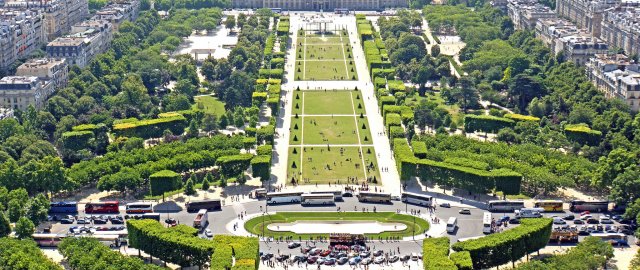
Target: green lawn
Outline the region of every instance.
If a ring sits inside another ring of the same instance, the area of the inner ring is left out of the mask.
[[[295,75],[295,80],[357,80],[357,72],[353,61],[352,48],[348,36],[340,37],[336,35],[322,37],[318,36],[308,36],[306,37],[300,37],[297,45]]]
[[[246,222],[244,226],[247,231],[256,235],[261,235],[264,227],[264,234],[271,237],[290,236],[296,239],[300,238],[305,239],[312,237],[316,238],[319,236],[328,237],[328,234],[296,234],[292,232],[275,232],[268,229],[267,225],[273,223],[284,223],[305,220],[342,221],[346,220],[359,221],[365,220],[370,221],[402,223],[408,226],[405,230],[394,232],[384,232],[377,234],[367,234],[366,236],[375,239],[379,237],[385,238],[390,236],[395,237],[404,237],[421,234],[428,230],[429,226],[428,222],[422,219],[407,215],[392,213],[394,212],[379,212],[375,213],[371,212],[366,213],[358,212],[278,212],[277,214],[256,217]]]
[[[350,80],[357,80],[357,74],[355,66],[349,64],[343,60],[337,61],[305,61],[296,61],[297,63],[295,76],[296,80],[319,81],[327,81]]]
[[[347,114],[354,115],[352,100],[353,95],[359,96],[361,92],[347,91],[334,91],[328,90],[326,91],[305,91],[297,92],[293,95],[298,95],[299,92],[304,103],[304,114],[309,115],[318,115],[341,114]]]
[[[303,118],[305,120],[303,134],[305,144],[359,144],[359,139],[357,135],[357,128],[353,116],[337,116],[333,117],[327,116],[307,116]]]
[[[215,97],[211,96],[199,96],[194,98],[196,103],[192,106],[194,110],[200,110],[207,114],[213,114],[217,116],[220,116],[225,113],[224,103],[220,101]]]

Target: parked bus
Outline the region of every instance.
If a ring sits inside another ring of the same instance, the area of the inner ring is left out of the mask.
[[[356,196],[360,202],[365,202],[384,203],[390,203],[391,201],[391,194],[389,193],[364,192],[363,192],[358,192],[360,193]]]
[[[321,194],[302,194],[301,197],[301,204],[304,205],[324,205],[335,204],[335,199],[333,194],[329,193],[325,193]]]
[[[420,205],[423,206],[431,206],[433,201],[433,200],[432,196],[422,194],[407,192],[402,192],[401,197],[402,202]]]
[[[66,202],[62,201],[64,202],[51,202],[50,205],[49,214],[71,214],[76,213],[78,212],[77,203],[78,202],[74,202],[70,201]]]
[[[103,214],[110,213],[119,214],[119,202],[117,201],[104,201],[106,202],[89,203],[85,204],[85,214]]]
[[[350,12],[351,11],[347,8],[335,8],[334,11],[335,14],[349,14]]]
[[[336,233],[331,233],[329,236],[329,244],[330,246],[341,245],[347,246],[356,245],[365,245],[365,236],[362,234],[337,233]]]
[[[628,236],[622,233],[591,233],[590,236],[596,237],[601,239],[606,242],[610,243],[610,244],[619,246],[622,245],[628,245]]]
[[[608,207],[609,203],[608,201],[590,201],[574,200],[570,202],[570,211],[575,212],[589,211],[592,212],[604,212],[608,211]]]
[[[516,219],[517,218],[538,218],[542,217],[542,212],[544,212],[544,208],[522,208],[514,211]]]
[[[492,212],[512,212],[518,209],[524,208],[524,202],[522,201],[514,201],[496,200],[492,200],[494,201],[489,201],[488,206],[488,210]]]
[[[33,240],[37,243],[38,246],[43,247],[57,247],[65,236],[64,235],[54,234],[33,234],[32,236]]]
[[[483,233],[488,234],[493,233],[493,230],[494,226],[492,216],[490,212],[484,212],[483,217]]]
[[[537,208],[543,208],[545,212],[559,212],[563,211],[563,201],[559,200],[540,200],[542,201],[537,201],[534,203],[534,207]]]
[[[284,203],[300,203],[302,199],[302,196],[303,192],[270,192],[268,193],[267,194],[267,203],[271,204]]]
[[[200,210],[201,209],[206,209],[210,211],[220,211],[221,209],[221,201],[218,199],[210,199],[208,200],[199,200],[188,202],[186,203],[186,207],[188,212],[195,212]]]
[[[196,228],[205,228],[208,224],[208,211],[205,209],[204,209],[199,210],[199,211],[194,219],[193,223],[193,227]]]
[[[455,217],[450,217],[447,223],[446,228],[447,233],[454,233],[457,227],[457,218]]]
[[[121,244],[127,244],[128,240],[128,232],[125,228],[125,230],[111,231],[97,231],[92,234],[95,236],[117,236],[120,243]]]
[[[264,188],[258,188],[253,191],[253,197],[257,199],[266,198],[267,192],[268,191]]]
[[[325,191],[311,191],[307,193],[310,194],[333,194],[334,196],[335,201],[342,201],[343,199],[342,194],[344,193],[340,190],[329,190]]]
[[[280,14],[282,12],[282,8],[270,8],[272,12],[277,13],[275,14]]]
[[[127,214],[146,213],[152,213],[153,211],[153,204],[149,202],[133,202],[135,203],[130,203],[126,204],[126,212]]]

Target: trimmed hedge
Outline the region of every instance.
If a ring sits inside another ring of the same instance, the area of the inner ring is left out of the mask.
[[[243,146],[245,149],[249,149],[256,145],[256,143],[257,139],[254,137],[246,137],[244,138],[243,139]]]
[[[168,129],[174,134],[181,135],[188,124],[187,119],[183,116],[178,114],[174,116],[154,119],[139,120],[135,119],[131,120],[123,121],[119,123],[114,123],[113,127],[113,131],[117,136],[132,137],[139,137],[144,139],[161,137],[164,131]]]
[[[565,126],[564,131],[567,139],[581,143],[591,145],[597,145],[599,142],[603,132],[589,128],[587,124],[569,124]]]
[[[215,254],[211,260],[211,265],[210,269],[250,270],[258,269],[259,244],[257,237],[246,237],[223,235],[215,235],[211,241],[214,245],[215,249]],[[235,263],[232,267],[233,262],[233,258],[235,258]]]
[[[552,219],[548,218],[531,218],[529,219],[522,219],[521,224],[514,228],[498,233],[489,235],[481,238],[455,243],[452,248],[456,251],[468,251],[472,260],[474,269],[481,269],[494,267],[518,260],[529,253],[537,251],[547,245],[551,234],[552,224]]]
[[[223,156],[218,158],[216,162],[219,166],[222,174],[228,177],[234,177],[238,175],[249,168],[250,163],[253,156],[252,154],[236,154],[238,155]]]
[[[147,264],[141,259],[136,257],[128,256],[110,248],[95,238],[89,237],[65,237],[58,247],[60,252],[68,263],[71,269],[81,270],[98,269],[112,269],[161,270],[165,268],[151,264]],[[50,269],[43,267],[30,267],[24,269]],[[7,269],[18,269],[16,268],[8,267]]]
[[[257,147],[256,151],[257,155],[272,155],[273,147],[272,145],[268,144],[264,145],[261,145]]]
[[[406,181],[411,177],[416,175],[416,166],[418,159],[414,157],[410,147],[406,139],[402,138],[396,138],[391,141],[393,150],[394,158],[400,175],[400,179]]]
[[[271,154],[267,155],[260,155],[254,156],[251,160],[252,176],[255,177],[260,177],[262,181],[266,181],[266,180],[270,179],[271,158]]]
[[[422,141],[412,141],[412,143],[411,145],[413,149],[414,156],[417,158],[426,158],[427,154],[427,150],[426,143]]]
[[[267,144],[273,144],[274,137],[275,131],[275,127],[272,125],[265,125],[267,126],[263,126],[257,130],[257,141],[260,143],[264,142]]]
[[[387,84],[388,84],[388,87],[391,93],[401,92],[405,92],[406,90],[406,88],[402,80],[389,80]]]
[[[527,115],[515,114],[507,113],[509,114],[505,114],[504,117],[515,121],[526,121],[539,122],[540,120],[540,118],[533,116]]]
[[[164,193],[164,192],[173,191],[181,188],[182,184],[182,179],[181,175],[177,173],[170,170],[163,170],[155,173],[149,176],[150,192],[152,196],[160,195]]]
[[[396,138],[404,138],[405,134],[404,129],[400,126],[390,126],[389,129],[389,133],[388,131],[389,138],[393,139]]]
[[[409,121],[413,120],[414,116],[414,112],[413,109],[407,106],[389,105],[382,107],[383,117],[387,115],[389,113],[397,113],[401,115],[403,123],[406,125]]]
[[[79,125],[72,127],[72,131],[92,131],[98,128],[98,125],[92,124],[81,124],[83,125]]]
[[[400,115],[396,113],[390,113],[385,116],[385,125],[387,126],[387,130],[390,126],[401,126],[402,124],[402,120]]]
[[[464,116],[464,127],[466,132],[472,132],[479,131],[493,133],[497,133],[500,129],[513,127],[515,125],[515,121],[510,119],[488,115],[471,115],[469,114]]]
[[[469,252],[467,251],[464,251],[460,252],[455,252],[451,254],[450,253],[450,258],[453,262],[457,268],[459,270],[473,270],[473,263]]]
[[[381,96],[379,99],[379,105],[384,111],[385,106],[391,105],[395,105],[396,103],[396,98],[393,96]]]
[[[74,131],[64,132],[62,135],[62,144],[63,148],[71,150],[79,150],[89,148],[91,147],[91,144],[94,139],[94,132],[90,130],[85,130],[81,131]]]
[[[441,237],[437,238],[428,238],[423,240],[423,264],[425,270],[456,270],[457,268],[453,261],[449,259],[450,245],[450,239],[447,237]]]

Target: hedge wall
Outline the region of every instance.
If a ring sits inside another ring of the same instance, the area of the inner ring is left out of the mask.
[[[466,132],[472,132],[479,131],[493,133],[497,133],[500,129],[513,127],[515,125],[515,121],[505,118],[488,115],[465,115],[464,120],[464,127]]]
[[[426,158],[427,154],[427,150],[426,143],[422,141],[412,141],[412,143],[411,145],[413,149],[414,156],[417,158]]]
[[[270,179],[271,157],[272,157],[270,152],[269,155],[260,155],[254,156],[251,160],[252,176],[255,177],[261,177],[261,181],[265,181]]]
[[[168,129],[175,135],[181,135],[188,124],[186,118],[181,115],[177,115],[170,117],[153,119],[141,120],[134,119],[113,124],[113,131],[117,136],[132,137],[139,137],[144,139],[161,137],[164,131]]]
[[[249,168],[250,163],[253,156],[252,154],[236,154],[238,155],[225,156],[219,157],[216,162],[220,167],[222,174],[228,177],[234,177],[238,175]]]
[[[176,190],[181,188],[182,184],[182,179],[181,175],[175,172],[168,170],[163,170],[155,173],[149,176],[150,191],[152,196],[160,195],[166,192]]]
[[[72,131],[92,131],[98,128],[98,125],[92,124],[81,124],[83,125],[79,125],[72,127]]]
[[[263,126],[257,130],[257,141],[260,143],[264,142],[267,144],[273,144],[274,137],[275,131],[275,127],[272,125],[265,125],[267,126]]]
[[[256,143],[257,139],[254,137],[246,137],[244,138],[243,139],[243,146],[245,149],[249,149],[256,145]]]
[[[406,88],[402,80],[389,80],[388,83],[388,87],[391,93],[401,92],[405,92],[406,90]]]
[[[150,219],[143,219],[137,220],[131,219],[127,221],[127,227],[129,239],[129,246],[139,249],[152,256],[159,258],[164,261],[180,265],[184,267],[194,265],[201,266],[210,261],[214,250],[215,242],[197,237],[197,230],[191,227],[184,225],[177,225],[176,227],[166,228],[157,221]]]
[[[379,68],[375,68],[371,70],[372,76],[373,77],[379,77],[389,79],[393,79],[395,76],[396,72],[395,68],[391,68],[383,69]]]
[[[513,114],[509,113],[510,114],[505,114],[504,117],[515,121],[526,121],[539,122],[540,120],[540,118],[534,116],[517,114]]]
[[[390,127],[395,126],[401,126],[402,124],[402,120],[400,115],[396,113],[390,113],[385,116],[385,121],[384,121],[386,126],[387,132],[390,132]]]
[[[381,96],[379,99],[379,106],[383,109],[386,107],[384,106],[395,105],[396,103],[396,98],[393,96]]]
[[[409,180],[411,177],[416,175],[416,163],[418,160],[413,154],[406,139],[402,138],[397,138],[392,140],[393,144],[392,145],[394,156],[401,180]]]
[[[211,242],[214,243],[215,249],[215,255],[212,257],[210,269],[214,269],[225,270],[229,269],[234,270],[253,270],[258,269],[259,244],[257,237],[246,237],[223,235],[215,235]],[[232,266],[233,260],[235,256],[235,265]]]
[[[564,129],[566,137],[570,140],[578,142],[583,144],[594,145],[598,144],[603,133],[597,130],[593,130],[585,124],[567,124]]]
[[[481,238],[455,243],[452,248],[456,251],[469,251],[473,263],[473,268],[476,269],[496,267],[507,263],[516,261],[529,253],[537,251],[547,245],[551,233],[552,225],[552,219],[548,218],[532,218],[528,219],[522,219],[521,224],[514,228],[498,233],[489,235]]]
[[[383,117],[387,115],[385,114],[392,113],[397,113],[401,115],[403,123],[407,124],[409,120],[413,120],[414,116],[414,112],[413,109],[407,106],[389,105],[388,106],[384,106],[384,108],[382,108],[383,116]]]
[[[262,145],[258,146],[256,150],[258,156],[259,155],[272,155],[273,146],[268,144],[264,145]]]
[[[405,137],[405,133],[404,129],[400,126],[390,126],[389,129],[388,135],[390,139],[399,138],[403,138]]]
[[[383,77],[374,77],[374,86],[377,88],[384,88],[386,85],[386,79]]]
[[[450,245],[450,241],[448,237],[441,237],[437,238],[428,238],[423,240],[423,264],[425,270],[456,270],[457,268],[454,263],[449,257]]]
[[[89,148],[91,147],[91,143],[94,139],[94,135],[93,131],[87,130],[82,131],[74,131],[64,132],[62,135],[62,145],[65,149],[74,150],[79,150]]]
[[[451,254],[450,253],[450,258],[453,262],[457,268],[459,270],[473,270],[473,263],[469,252],[467,251],[464,251],[460,252],[455,252]]]

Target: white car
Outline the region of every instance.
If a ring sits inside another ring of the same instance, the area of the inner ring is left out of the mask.
[[[460,214],[467,214],[467,215],[471,214],[470,209],[466,208],[464,208],[460,210],[459,213]]]
[[[379,257],[378,257],[374,259],[374,263],[379,264],[383,263],[385,262],[385,258],[381,256]]]
[[[204,231],[205,236],[209,237],[213,237],[213,234],[211,230],[207,228],[206,230],[205,228],[205,233]]]
[[[587,215],[583,215],[579,218],[584,221],[585,221],[589,219],[593,218],[593,216],[589,214],[585,214]]]

